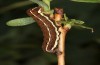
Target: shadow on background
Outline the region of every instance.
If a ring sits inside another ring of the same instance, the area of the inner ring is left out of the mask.
[[[26,10],[27,10],[38,5],[34,4],[31,4],[29,5],[20,7],[7,11],[0,13],[0,65],[57,65],[57,60],[56,55],[52,54],[46,53],[43,52],[41,47],[43,40],[43,36],[41,31],[39,27],[36,23],[21,27],[10,27],[6,25],[6,22],[9,20],[15,19],[17,18],[28,17],[27,13],[26,15]],[[66,0],[55,0],[51,2],[52,8],[56,7],[60,7],[64,9],[65,12],[69,18],[73,18],[85,21],[88,26],[93,27],[95,32],[93,33],[92,34],[90,30],[88,30],[77,28],[72,28],[69,32],[66,38],[66,65],[100,65],[100,4],[79,3],[74,2],[73,2]],[[8,6],[13,3],[19,2],[21,1],[19,0],[8,0],[10,1],[4,0],[0,0],[0,7],[1,9]],[[21,2],[24,1],[26,0],[22,0]]]

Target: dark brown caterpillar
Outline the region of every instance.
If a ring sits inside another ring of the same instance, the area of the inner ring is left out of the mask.
[[[29,9],[27,12],[27,14],[33,18],[38,24],[40,26],[43,33],[44,39],[43,45],[42,46],[43,50],[49,52],[54,53],[56,48],[57,48],[58,42],[59,44],[59,41],[60,37],[59,39],[60,32],[58,31],[58,27],[56,26],[54,21],[50,19],[50,17],[49,16],[44,14],[43,12],[42,14],[43,10],[41,7],[36,7],[32,9]]]

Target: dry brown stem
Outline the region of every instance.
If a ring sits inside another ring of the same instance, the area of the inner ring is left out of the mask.
[[[68,32],[69,28],[64,28],[60,27],[59,30],[61,32],[60,37],[59,46],[58,44],[58,49],[61,53],[62,54],[57,54],[58,60],[58,65],[65,65],[65,41],[66,33]]]

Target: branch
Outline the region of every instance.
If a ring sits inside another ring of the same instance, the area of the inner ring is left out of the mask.
[[[59,46],[58,44],[58,49],[61,53],[62,54],[57,54],[58,60],[58,65],[65,65],[65,41],[66,33],[68,32],[69,28],[67,26],[66,28],[60,27],[59,30],[61,32],[60,37]]]

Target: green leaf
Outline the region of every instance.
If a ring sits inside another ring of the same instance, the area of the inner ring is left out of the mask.
[[[25,17],[27,18],[22,18],[11,20],[6,23],[8,26],[22,26],[34,23],[35,21],[30,17]]]
[[[66,22],[68,19],[69,18],[65,15],[67,14],[64,14],[64,18]]]
[[[90,29],[92,33],[93,31],[94,33],[93,28],[82,25],[84,24],[84,21],[73,19],[71,19],[69,23],[73,26],[79,27],[87,29]]]
[[[93,3],[100,3],[100,0],[72,0],[70,1],[82,2]]]
[[[93,31],[94,33],[93,28],[85,26],[84,23],[84,21],[74,19],[70,19],[66,21],[61,22],[64,24],[64,25],[70,28],[73,26],[78,27],[85,28],[86,29],[90,29],[92,33]],[[65,17],[66,19],[66,16]]]
[[[50,9],[50,2],[53,0],[41,0],[48,5],[49,9]]]
[[[49,11],[50,10],[48,5],[44,2],[39,0],[29,0],[32,1],[34,3],[35,3],[44,8],[44,11]]]
[[[76,25],[74,26],[80,27],[86,29],[90,29],[92,33],[94,32],[93,28],[82,25]]]

